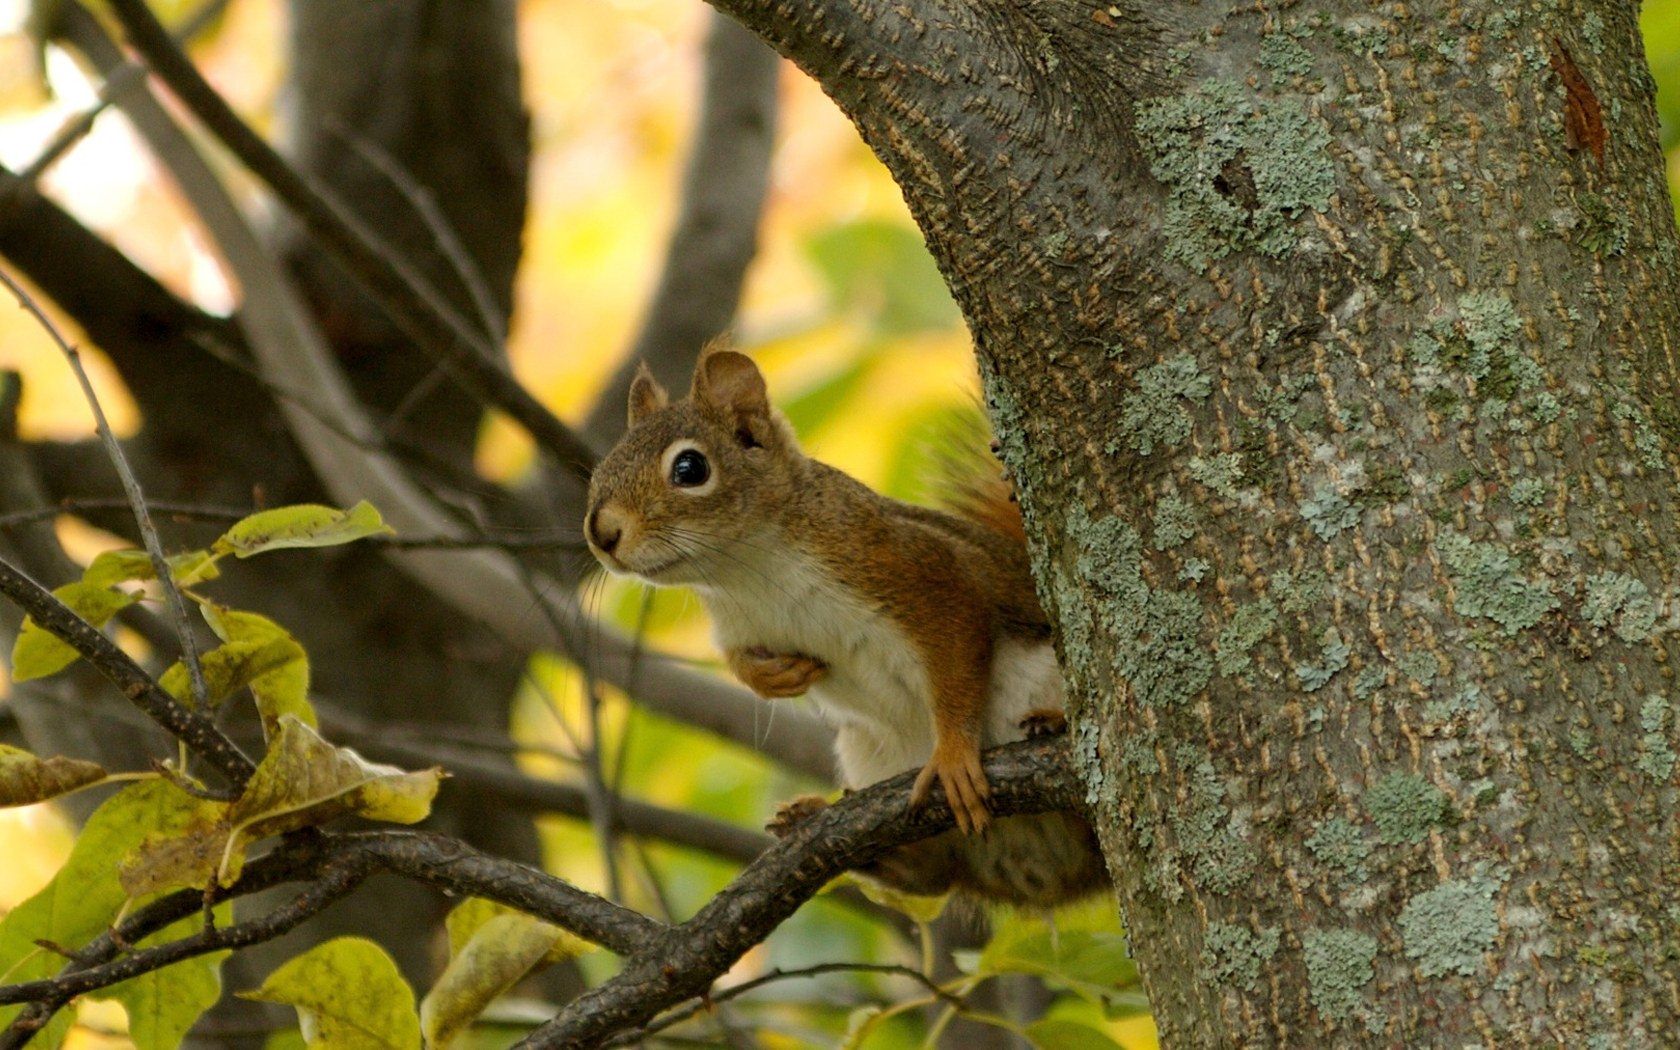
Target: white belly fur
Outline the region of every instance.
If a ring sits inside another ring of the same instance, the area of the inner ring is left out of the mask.
[[[712,617],[716,642],[723,649],[760,646],[774,652],[797,652],[819,658],[829,665],[829,675],[808,694],[836,728],[836,749],[843,785],[855,789],[927,763],[934,745],[929,684],[922,661],[902,629],[796,552],[786,551],[718,587],[697,588]],[[995,651],[983,745],[992,746],[1022,738],[1018,723],[1025,713],[1040,708],[1063,709],[1062,681],[1050,643],[999,638]]]

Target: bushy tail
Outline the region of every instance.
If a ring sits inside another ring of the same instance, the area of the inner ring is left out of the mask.
[[[933,438],[934,479],[932,496],[947,510],[1009,540],[1024,550],[1027,542],[1024,521],[1007,473],[996,457],[997,443],[992,439],[989,426],[977,402],[947,417]]]

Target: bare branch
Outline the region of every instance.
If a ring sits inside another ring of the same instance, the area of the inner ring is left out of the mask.
[[[672,1027],[715,1005],[733,1000],[764,986],[789,980],[809,979],[833,973],[869,973],[905,977],[922,985],[934,997],[960,1009],[963,1000],[940,987],[938,983],[921,971],[904,965],[851,962],[836,962],[820,964],[789,970],[777,968],[759,976],[711,993],[704,999],[672,1012],[641,1028],[617,1036],[605,1042],[603,1046],[637,1045],[649,1036]]]
[[[200,662],[196,639],[185,602],[175,581],[138,480],[111,428],[76,347],[70,343],[26,289],[1,268],[0,283],[7,287],[22,307],[45,330],[67,361],[93,414],[97,434],[120,479],[144,546],[174,621],[176,636],[189,672],[193,695],[199,709],[207,705],[208,692]]]
[[[526,1048],[594,1047],[610,1036],[646,1022],[658,1012],[685,999],[706,994],[710,984],[838,873],[870,862],[888,849],[950,829],[954,821],[942,799],[913,812],[908,803],[913,771],[844,798],[796,828],[789,837],[755,861],[689,921],[675,927],[626,962],[620,974],[582,996],[519,1045]],[[1069,759],[1065,739],[1056,738],[1018,743],[986,753],[985,769],[993,790],[992,805],[998,816],[1080,808],[1084,795]]]
[[[745,273],[756,252],[760,217],[768,181],[774,133],[780,60],[771,49],[732,19],[714,12],[705,48],[704,96],[682,189],[682,209],[668,244],[663,271],[632,351],[599,395],[583,429],[590,441],[605,445],[623,430],[628,389],[639,364],[645,362],[664,385],[682,390],[702,346],[728,328],[735,314]]]
[[[75,648],[95,668],[122,691],[123,695],[235,785],[241,787],[256,769],[251,760],[204,715],[184,707],[158,685],[129,655],[24,573],[0,559],[0,591],[28,613],[35,623]]]
[[[488,404],[501,409],[518,422],[556,465],[586,479],[595,459],[594,452],[512,376],[497,349],[413,267],[393,252],[342,203],[316,190],[262,138],[250,129],[204,79],[141,0],[112,0],[111,7],[137,50],[193,114],[284,202],[314,238],[389,311],[392,318],[414,342],[450,368],[453,375]]]

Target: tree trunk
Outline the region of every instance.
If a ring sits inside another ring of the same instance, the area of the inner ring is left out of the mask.
[[[1680,823],[1675,817],[1674,625],[1669,596],[1680,539],[1676,502],[1676,242],[1634,5],[1577,2],[1539,9],[1483,0],[1442,3],[1159,4],[975,0],[716,0],[822,81],[896,175],[973,329],[990,407],[1030,526],[1036,567],[1073,689],[1074,739],[1139,962],[1167,1045],[1655,1045],[1680,1028]]]

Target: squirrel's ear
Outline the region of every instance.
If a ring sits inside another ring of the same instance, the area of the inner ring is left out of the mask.
[[[646,363],[642,362],[631,384],[628,401],[628,424],[633,427],[643,418],[668,404],[668,396],[665,390],[655,379]]]
[[[769,407],[766,384],[756,364],[743,354],[730,350],[712,350],[703,355],[697,366],[690,395],[696,402],[737,416],[768,415]]]

